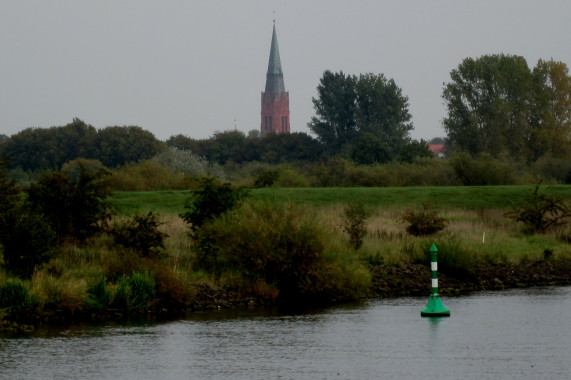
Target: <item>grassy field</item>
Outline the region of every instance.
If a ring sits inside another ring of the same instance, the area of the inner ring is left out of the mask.
[[[516,263],[526,259],[540,259],[546,250],[553,251],[558,258],[571,258],[571,247],[561,236],[569,236],[569,227],[541,235],[525,235],[520,224],[504,215],[514,205],[533,194],[534,186],[477,186],[473,187],[416,187],[394,188],[268,188],[251,190],[247,201],[277,205],[291,203],[304,210],[310,210],[324,225],[330,237],[330,243],[350,250],[347,237],[342,228],[344,222],[343,209],[350,202],[357,201],[364,204],[369,214],[365,226],[367,233],[358,256],[369,262],[401,263],[422,260],[423,252],[435,241],[459,257],[473,259],[480,262],[509,262]],[[187,255],[187,235],[188,227],[178,216],[184,209],[184,203],[190,191],[156,191],[152,192],[117,192],[111,198],[121,216],[151,212],[159,214],[165,223],[164,229],[171,237],[168,243],[171,256],[180,257]],[[414,237],[407,234],[401,216],[406,209],[420,210],[423,203],[428,203],[438,215],[449,220],[445,231],[429,237]],[[571,186],[567,185],[541,187],[540,191],[557,197],[571,205]]]
[[[414,207],[419,207],[424,203],[428,203],[435,210],[449,210],[458,209],[475,211],[487,209],[500,210],[508,210],[511,202],[516,203],[521,201],[532,193],[535,187],[531,185],[523,186],[484,186],[462,187],[408,187],[398,188],[392,187],[378,188],[267,188],[250,190],[250,200],[263,200],[275,203],[291,202],[295,204],[322,207],[343,204],[353,201],[359,201],[370,209],[386,208],[391,209],[404,209]],[[189,191],[153,191],[149,192],[115,192],[110,199],[116,207],[119,214],[130,215],[152,211],[164,215],[177,215],[183,212],[185,199],[189,196]],[[558,197],[571,204],[571,185],[556,185],[554,186],[542,186],[541,190]]]
[[[496,186],[489,187],[327,188],[275,188],[253,189],[241,208],[216,220],[207,228],[208,244],[216,242],[219,267],[217,271],[200,264],[200,248],[189,235],[189,226],[179,217],[190,191],[114,192],[110,200],[118,212],[111,224],[131,219],[134,215],[152,212],[160,217],[160,230],[168,235],[162,255],[153,258],[141,257],[136,251],[118,246],[110,235],[102,234],[82,243],[70,241],[58,249],[49,262],[36,269],[31,279],[19,280],[0,270],[0,294],[14,294],[14,303],[0,304],[0,323],[4,317],[19,320],[20,311],[38,318],[68,318],[74,315],[105,314],[107,310],[162,310],[219,307],[218,299],[226,299],[228,307],[232,307],[234,295],[239,294],[242,299],[273,300],[288,286],[302,284],[304,293],[337,300],[360,298],[372,291],[374,281],[391,281],[396,290],[424,289],[426,279],[415,278],[420,284],[402,285],[416,276],[409,271],[417,265],[426,269],[430,259],[428,251],[433,242],[437,244],[439,272],[465,282],[484,267],[490,269],[527,265],[546,264],[548,268],[556,268],[571,259],[571,224],[542,234],[525,234],[521,224],[506,216],[512,202],[517,204],[533,194],[534,186]],[[406,209],[422,210],[422,203],[429,203],[433,211],[447,220],[445,229],[433,235],[416,237],[408,234],[402,216]],[[363,226],[366,233],[358,250],[351,244],[347,231],[347,204],[355,201],[362,203],[368,212]],[[571,185],[543,186],[541,190],[571,204]],[[292,282],[291,275],[298,264],[305,274]],[[403,273],[395,276],[393,268],[401,268]],[[512,276],[526,276],[509,270]]]

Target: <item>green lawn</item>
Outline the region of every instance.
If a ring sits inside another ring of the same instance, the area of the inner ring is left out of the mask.
[[[468,210],[489,209],[509,209],[510,202],[518,202],[533,193],[534,185],[520,186],[427,187],[345,188],[267,188],[250,190],[250,199],[257,200],[265,200],[278,203],[290,201],[297,204],[309,204],[320,207],[338,203],[342,204],[353,201],[360,201],[370,208],[384,207],[389,208],[404,208],[420,206],[424,202],[429,203],[433,209],[464,209]],[[114,192],[110,198],[120,214],[129,215],[151,212],[167,215],[175,215],[183,212],[185,200],[191,191],[153,191],[151,192]],[[569,204],[571,200],[571,185],[543,186],[540,191],[545,191],[562,199]]]

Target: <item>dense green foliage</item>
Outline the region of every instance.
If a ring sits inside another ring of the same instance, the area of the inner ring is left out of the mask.
[[[506,154],[514,159],[521,159],[533,162],[545,155],[571,160],[571,78],[568,74],[567,66],[561,62],[540,60],[532,72],[523,57],[500,54],[483,56],[477,59],[465,58],[460,65],[450,73],[451,81],[445,85],[443,95],[448,113],[443,122],[449,147],[452,151],[464,151],[474,155],[485,153],[495,156]]]
[[[398,158],[410,142],[409,133],[413,128],[408,107],[408,99],[392,79],[388,79],[382,74],[347,75],[342,72],[334,73],[328,70],[323,75],[317,88],[318,97],[313,99],[316,114],[308,124],[309,129],[315,134],[329,155],[344,155],[348,152],[357,163],[367,164],[387,162]],[[408,155],[414,150],[408,149]]]
[[[118,222],[111,228],[110,233],[113,238],[115,243],[132,250],[142,257],[158,257],[165,247],[164,242],[169,235],[159,230],[160,222],[157,216],[150,211],[145,215],[135,215],[133,218],[123,222]]]
[[[16,184],[8,179],[4,165],[0,161],[0,248],[2,246],[4,266],[12,274],[23,277],[29,277],[37,265],[49,260],[49,252],[53,245],[55,236],[50,226],[43,216],[35,211],[32,206],[21,199],[21,193]]]
[[[102,229],[104,223],[109,217],[109,205],[106,200],[109,192],[103,179],[107,171],[96,165],[89,166],[84,162],[79,160],[66,168],[69,176],[60,172],[46,173],[35,183],[25,190],[26,197],[21,196],[18,188],[7,180],[5,169],[0,174],[0,196],[4,201],[2,205],[2,215],[0,219],[0,243],[3,249],[4,266],[9,273],[25,278],[30,277],[37,267],[51,258],[57,244],[69,239],[84,240]]]
[[[167,141],[169,147],[191,152],[213,164],[223,165],[229,162],[240,164],[248,162],[259,161],[274,164],[289,162],[314,162],[320,160],[322,156],[322,148],[318,141],[304,133],[275,134],[271,133],[263,136],[256,134],[251,134],[247,137],[242,131],[231,130],[233,131],[216,132],[211,138],[203,140],[197,140],[181,135],[171,136]]]
[[[78,177],[73,179],[59,172],[46,173],[37,182],[32,184],[26,191],[28,195],[28,201],[37,213],[44,216],[59,239],[70,238],[84,239],[102,228],[102,224],[109,216],[109,204],[105,201],[110,192],[103,178],[108,174],[105,170],[90,171],[89,168],[80,163]]]
[[[119,127],[108,127],[98,131],[92,126],[76,118],[72,123],[60,127],[42,128],[28,128],[12,136],[0,144],[0,156],[9,157],[12,167],[18,167],[25,171],[59,170],[64,163],[79,158],[100,160],[105,166],[112,168],[129,163],[151,158],[166,148],[165,144],[156,139],[153,134],[137,126]]]
[[[156,284],[153,273],[147,271],[139,272],[133,271],[130,276],[123,276],[119,281],[117,287],[117,292],[114,301],[116,305],[122,309],[131,310],[129,309],[144,310],[148,309],[156,298]]]
[[[303,211],[292,204],[280,206],[263,203],[248,203],[233,213],[227,214],[204,225],[198,232],[196,242],[198,263],[203,267],[223,277],[231,272],[250,283],[262,283],[278,290],[278,297],[283,301],[295,301],[300,302],[304,299],[317,297],[321,299],[334,298],[342,299],[354,297],[365,293],[369,280],[368,276],[356,260],[336,258],[331,251],[327,249],[327,234],[315,216]],[[358,274],[355,278],[351,274]]]
[[[210,177],[205,177],[200,180],[199,188],[191,193],[190,197],[187,200],[185,206],[186,211],[180,215],[182,219],[190,225],[190,229],[195,232],[206,222],[215,218],[238,205],[241,200],[247,193],[243,190],[234,188],[228,183],[220,183],[217,179]]]

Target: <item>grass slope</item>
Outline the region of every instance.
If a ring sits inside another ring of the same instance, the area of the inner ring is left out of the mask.
[[[459,209],[470,210],[493,209],[506,210],[510,208],[510,202],[516,203],[528,197],[534,191],[534,186],[530,185],[520,186],[484,186],[462,187],[406,187],[400,188],[390,187],[380,188],[374,187],[364,188],[267,188],[250,190],[250,197],[254,200],[265,200],[280,203],[289,201],[296,204],[320,207],[357,201],[361,202],[369,208],[375,208],[379,207],[401,209],[428,203],[435,209]],[[190,191],[152,191],[150,192],[116,192],[111,196],[111,200],[116,207],[119,214],[128,215],[144,213],[151,211],[165,215],[176,215],[183,212],[185,199],[189,196]],[[571,202],[571,185],[542,186],[542,190],[554,195],[568,203]]]

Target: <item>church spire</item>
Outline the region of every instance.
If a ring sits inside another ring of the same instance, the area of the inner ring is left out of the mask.
[[[261,131],[262,135],[269,133],[290,133],[290,127],[289,94],[285,89],[279,51],[275,23],[274,19],[273,31],[266,80],[265,90],[261,95]]]
[[[282,69],[276,32],[275,21],[274,21],[272,38],[267,72],[265,92],[272,93],[272,94],[276,92],[280,95],[285,91]]]

